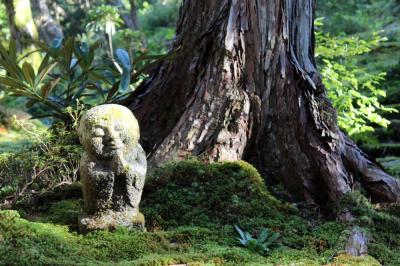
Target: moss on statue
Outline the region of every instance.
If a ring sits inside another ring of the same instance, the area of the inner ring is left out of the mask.
[[[84,210],[79,219],[79,228],[81,232],[87,232],[91,230],[115,228],[120,225],[134,229],[144,230],[144,217],[139,211],[139,205],[146,175],[147,168],[146,155],[138,142],[139,138],[139,128],[137,120],[129,109],[123,106],[114,104],[106,104],[91,108],[82,116],[78,130],[79,139],[85,150],[80,160],[80,173],[84,202]]]

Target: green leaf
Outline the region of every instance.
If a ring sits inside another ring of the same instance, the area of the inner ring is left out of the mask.
[[[38,86],[44,79],[49,73],[58,63],[59,62],[53,62],[49,64],[42,69],[41,72],[39,72],[35,79],[35,86]]]
[[[46,84],[42,86],[41,91],[41,97],[46,98],[47,98],[50,93],[59,82],[61,79],[61,77],[58,78],[53,80]]]
[[[108,70],[104,70],[102,73],[102,74],[105,78],[106,81],[111,84],[115,84],[116,81],[115,78],[114,74],[110,71]]]
[[[83,96],[83,91],[85,90],[86,86],[85,82],[84,84],[82,84],[76,94],[74,95],[72,100],[75,101],[75,100],[81,98],[79,97]]]
[[[9,58],[8,52],[7,51],[4,46],[3,46],[1,42],[0,43],[0,56],[1,54],[0,58],[2,57],[6,59]]]
[[[21,72],[22,72],[18,65],[15,64],[15,63],[5,60],[4,60],[0,58],[0,64],[6,71],[11,77],[19,79],[23,79],[23,74],[21,77]]]
[[[107,97],[106,101],[108,102],[111,101],[114,96],[118,91],[119,87],[118,83],[117,83],[113,85],[111,89],[110,89],[108,94]]]
[[[2,84],[8,86],[12,88],[14,88],[22,90],[27,90],[29,89],[27,85],[13,78],[8,76],[4,77],[0,76],[0,84]]]
[[[115,50],[115,54],[118,61],[123,67],[124,69],[129,70],[131,69],[131,60],[129,55],[127,51],[123,49],[119,48]]]
[[[25,104],[26,108],[30,108],[34,106],[33,105],[37,103],[39,101],[36,99],[30,99],[26,104],[26,106]]]
[[[257,239],[258,242],[260,243],[264,243],[267,239],[269,234],[268,229],[264,228],[263,228]]]
[[[108,81],[104,75],[101,74],[103,73],[98,73],[98,71],[96,70],[91,70],[93,71],[89,71],[87,74],[90,79],[94,81],[103,81],[107,82]]]
[[[245,239],[245,235],[243,231],[244,230],[239,229],[241,228],[236,225],[234,225],[235,230],[239,233],[242,239]]]
[[[65,42],[63,51],[64,53],[64,55],[65,65],[68,70],[70,70],[72,66],[71,65],[72,56],[74,51],[74,46],[75,40],[73,37],[69,37]]]
[[[18,59],[16,63],[18,63],[25,59],[26,58],[33,54],[41,51],[41,49],[37,49],[32,51],[31,51],[28,53],[24,55],[20,58]]]
[[[90,82],[84,82],[79,88],[78,92],[72,97],[72,101],[74,101],[85,95],[86,96],[90,95],[88,94],[83,94],[83,92],[85,89],[92,90],[96,90],[100,95],[103,99],[103,101],[105,101],[105,97],[104,92],[100,85],[96,84],[98,83]],[[92,95],[96,95],[98,94],[94,94]]]
[[[130,82],[130,78],[131,76],[129,71],[124,68],[123,71],[123,72],[119,86],[119,91],[126,91],[129,86]]]
[[[100,40],[96,40],[96,42],[95,42],[90,46],[89,51],[87,58],[87,62],[88,64],[92,64],[94,59],[95,53],[96,50],[101,47],[102,41]]]
[[[48,66],[50,58],[50,55],[48,54],[46,54],[41,63],[38,69],[38,73],[42,72],[44,68]]]
[[[24,62],[22,68],[25,79],[31,86],[32,89],[34,89],[35,80],[36,74],[35,76],[35,72],[32,66],[32,65],[27,62]]]
[[[17,91],[13,92],[9,95],[14,97],[17,96],[23,96],[29,98],[34,97],[34,95],[28,91]]]
[[[89,59],[88,61],[89,52],[89,48],[86,42],[79,42],[75,43],[75,53],[79,62],[84,64],[82,66],[83,68],[87,68],[88,67]],[[80,59],[82,59],[82,60],[79,60]]]
[[[272,236],[268,238],[268,242],[271,243],[275,242],[280,236],[280,234],[279,233],[276,233],[272,234]]]
[[[11,61],[16,62],[17,58],[17,53],[16,44],[15,40],[11,39],[9,43],[9,54]]]

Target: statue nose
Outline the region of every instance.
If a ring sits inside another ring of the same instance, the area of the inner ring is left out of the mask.
[[[114,130],[110,130],[108,133],[108,138],[107,138],[110,143],[115,143],[117,138],[117,134]]]

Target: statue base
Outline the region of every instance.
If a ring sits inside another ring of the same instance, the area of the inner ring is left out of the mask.
[[[120,212],[109,211],[101,214],[91,215],[87,215],[86,213],[82,213],[78,218],[78,222],[79,232],[85,234],[91,231],[96,230],[113,230],[120,226],[128,228],[130,230],[134,230],[145,231],[145,222],[144,215],[139,212],[130,212],[132,211]]]

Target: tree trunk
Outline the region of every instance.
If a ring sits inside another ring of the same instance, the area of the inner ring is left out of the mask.
[[[136,92],[130,100],[130,107],[140,122],[142,134],[142,144],[150,156],[150,164],[157,165],[168,160],[185,158],[190,155],[201,156],[213,161],[244,159],[254,164],[267,179],[281,181],[293,192],[317,203],[336,200],[353,188],[356,183],[361,183],[375,201],[400,201],[400,182],[386,174],[378,164],[374,162],[360,150],[338,129],[335,111],[327,97],[325,89],[315,65],[314,56],[313,16],[314,4],[312,0],[232,0],[206,1],[184,0],[176,32],[174,47],[180,51],[178,56],[172,61],[161,64],[158,69]]]
[[[60,39],[64,37],[62,28],[58,22],[54,20],[50,13],[47,5],[46,0],[32,0],[32,8],[35,22],[39,30],[39,38],[49,45],[56,39]]]
[[[131,25],[125,24],[129,27],[134,30],[137,30],[139,27],[137,16],[137,6],[135,2],[135,0],[129,0],[130,6],[129,15],[131,19]]]
[[[24,38],[31,40],[37,40],[38,36],[37,29],[33,21],[32,16],[31,8],[29,0],[2,0],[6,8],[9,28],[10,28],[11,38],[16,41],[16,44],[19,51],[24,47],[28,46],[27,42],[23,43]]]

